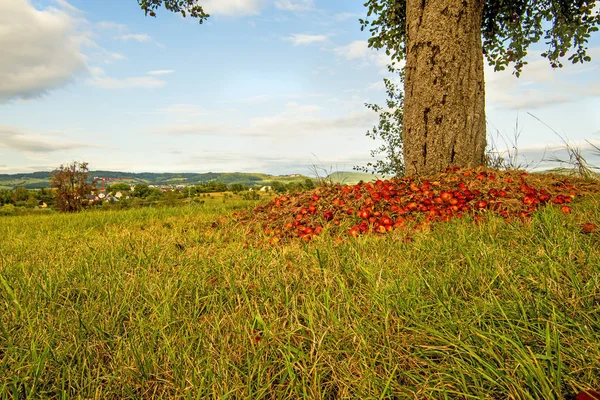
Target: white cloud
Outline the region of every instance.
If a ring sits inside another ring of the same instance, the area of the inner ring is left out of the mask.
[[[299,137],[319,135],[327,135],[342,136],[355,135],[357,131],[363,132],[370,128],[376,120],[376,114],[363,108],[359,111],[350,112],[338,117],[332,117],[323,111],[321,107],[314,105],[300,105],[296,103],[288,103],[281,113],[271,116],[254,118],[242,125],[234,125],[230,123],[210,123],[206,122],[169,125],[153,129],[153,132],[171,135],[225,136],[265,137],[269,138],[288,137]]]
[[[292,42],[295,46],[302,45],[307,45],[311,44],[325,41],[327,39],[327,35],[320,35],[300,34],[293,34],[285,39]]]
[[[314,9],[314,0],[278,0],[274,2],[276,8],[289,11],[306,11]]]
[[[123,24],[116,23],[111,21],[101,21],[95,24],[95,26],[99,29],[103,30],[116,31],[123,32],[127,30],[127,26]]]
[[[486,83],[486,101],[489,107],[503,109],[519,109],[530,110],[542,108],[547,106],[579,101],[587,97],[600,96],[600,84],[588,80],[583,82],[576,75],[594,73],[599,67],[594,64],[565,64],[564,69],[552,69],[547,60],[539,57],[539,53],[532,52],[528,58],[529,64],[525,66],[520,79],[513,75],[511,68],[504,71],[493,72],[493,67],[486,65],[485,69]],[[600,55],[600,47],[589,48],[588,53],[593,57]]]
[[[51,7],[41,11],[34,8],[29,0],[11,0],[9,1],[0,1],[0,49],[2,49],[2,61],[0,65],[0,101],[21,98],[30,98],[37,97],[49,91],[63,86],[70,81],[78,74],[86,70],[86,58],[81,51],[81,47],[85,40],[85,35],[76,30],[77,20],[66,11]],[[63,6],[69,4],[62,1]]]
[[[168,83],[156,77],[161,75],[168,74],[175,71],[166,70],[149,71],[147,74],[152,76],[130,77],[120,79],[106,76],[104,69],[100,67],[90,68],[91,76],[87,81],[88,85],[104,89],[134,89],[138,88],[147,89],[160,88],[166,86]]]
[[[379,67],[382,74],[387,74],[387,67],[392,61],[390,57],[385,54],[385,52],[369,48],[367,41],[354,41],[347,45],[334,48],[333,50],[336,55],[350,61],[356,62],[358,67],[362,67],[370,65],[374,65]]]
[[[354,41],[347,45],[335,48],[334,51],[338,56],[341,56],[349,60],[357,60],[369,58],[372,55],[373,51],[369,49],[367,41]]]
[[[150,41],[152,39],[150,35],[144,34],[126,34],[124,35],[116,36],[115,39],[118,39],[126,41],[129,40],[133,40],[137,41],[141,43]]]
[[[301,100],[305,101],[309,98],[322,98],[326,97],[326,93],[312,92],[303,92],[301,93],[291,93],[269,94],[263,94],[247,97],[242,97],[233,99],[229,99],[226,101],[219,101],[220,104],[236,104],[257,105],[275,101],[278,104],[283,104],[287,101],[294,101]]]
[[[143,88],[147,89],[160,88],[166,86],[167,82],[153,77],[132,77],[121,79],[102,76],[96,76],[88,80],[88,84],[95,87],[105,89],[126,89]]]
[[[367,87],[366,90],[371,91],[378,91],[385,90],[385,84],[382,79],[381,81],[379,81],[375,82]]]
[[[82,11],[75,7],[70,4],[65,0],[52,0],[62,8],[70,12],[71,13],[78,14]]]
[[[208,114],[208,111],[204,107],[192,104],[176,104],[160,109],[157,112],[162,113],[169,114],[176,117],[190,117],[203,116]]]
[[[355,19],[357,20],[365,15],[358,13],[351,13],[347,12],[345,13],[339,13],[334,15],[335,20],[339,22],[341,22],[350,19]]]
[[[67,141],[56,135],[26,133],[16,128],[8,126],[0,126],[0,148],[6,148],[19,151],[34,152],[38,152],[42,153],[86,147],[96,147],[86,144],[77,142]]]
[[[121,61],[126,59],[126,57],[120,53],[112,52],[102,49],[101,54],[102,52],[102,56],[104,59],[104,63],[107,64],[112,64],[118,61]]]
[[[260,11],[264,4],[264,0],[204,0],[202,5],[206,12],[212,15],[234,16],[257,15]]]
[[[175,70],[155,70],[151,71],[148,71],[147,74],[150,75],[164,75],[171,74],[175,72]]]

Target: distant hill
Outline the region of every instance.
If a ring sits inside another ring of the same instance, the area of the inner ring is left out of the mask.
[[[285,175],[273,175],[257,173],[243,173],[239,172],[223,173],[139,173],[108,171],[90,171],[90,177],[107,178],[112,178],[106,181],[106,185],[121,182],[133,184],[142,183],[152,185],[191,185],[205,183],[211,181],[216,181],[228,184],[242,184],[250,187],[267,185],[271,182],[278,181],[283,183],[302,182],[310,178],[301,174]],[[35,172],[33,173],[7,174],[0,174],[0,189],[12,189],[19,186],[29,189],[50,188],[50,172]]]
[[[353,185],[361,181],[368,182],[383,178],[379,175],[359,172],[335,172],[328,175],[327,179],[332,181],[334,183],[338,183],[350,185]]]

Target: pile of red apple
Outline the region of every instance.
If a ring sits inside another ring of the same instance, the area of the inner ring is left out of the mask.
[[[571,202],[578,197],[590,192],[600,192],[600,184],[587,181],[568,179],[564,176],[541,174],[530,174],[520,171],[501,171],[481,168],[465,170],[450,168],[445,172],[436,176],[420,179],[406,178],[363,183],[352,185],[324,185],[312,191],[289,196],[285,195],[273,198],[268,204],[256,207],[252,214],[233,214],[242,223],[256,222],[271,243],[277,243],[281,240],[297,238],[307,242],[327,230],[354,237],[364,234],[375,234],[382,235],[394,230],[423,227],[435,222],[443,222],[467,216],[479,221],[484,213],[495,213],[506,219],[528,219],[537,208],[544,205],[554,205],[566,214],[571,213]]]

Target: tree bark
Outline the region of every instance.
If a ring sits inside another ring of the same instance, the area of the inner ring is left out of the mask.
[[[407,175],[421,175],[439,172],[450,166],[469,168],[483,165],[486,145],[485,98],[481,27],[484,0],[406,0],[406,63],[403,135],[405,169]]]

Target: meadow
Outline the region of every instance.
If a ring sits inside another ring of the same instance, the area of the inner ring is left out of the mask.
[[[125,398],[322,399],[345,398],[378,399],[563,399],[585,390],[600,389],[600,235],[580,229],[583,223],[600,224],[600,194],[579,198],[567,216],[554,206],[543,207],[524,222],[509,223],[489,213],[478,223],[467,217],[409,233],[394,231],[384,236],[367,235],[339,240],[325,233],[308,243],[297,241],[274,247],[235,222],[230,215],[256,207],[257,201],[211,201],[196,205],[122,210],[95,210],[78,214],[26,215],[0,218],[0,398]]]

